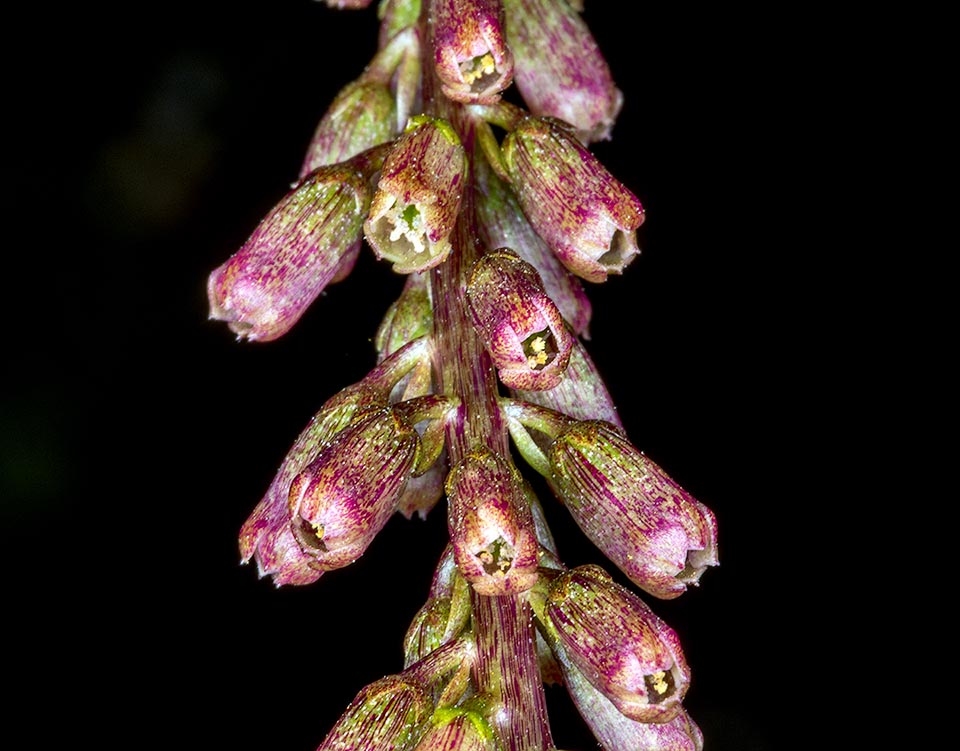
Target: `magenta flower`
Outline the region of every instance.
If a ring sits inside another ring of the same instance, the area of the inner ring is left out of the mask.
[[[394,409],[388,407],[370,413],[338,434],[292,482],[288,498],[292,531],[304,552],[313,558],[315,567],[323,571],[340,568],[356,560],[367,548],[395,511],[406,484],[414,469],[420,447],[418,434],[398,417]]]
[[[602,421],[581,421],[562,431],[550,446],[551,484],[582,530],[635,584],[654,596],[669,599],[681,595],[689,584],[696,584],[707,567],[717,565],[716,522],[712,512],[684,490],[657,465],[631,444],[618,428]]]
[[[577,131],[579,139],[585,143],[609,138],[613,125],[622,105],[623,95],[615,85],[609,68],[585,22],[566,2],[554,0],[504,0],[507,17],[508,42],[515,59],[514,81],[530,112],[535,115],[559,118],[571,124]]]
[[[690,673],[676,633],[657,617],[639,597],[617,583],[599,566],[579,566],[563,574],[551,584],[545,608],[545,621],[563,646],[564,652],[590,682],[626,716],[642,722],[667,722],[678,714],[690,680]]]
[[[556,306],[546,293],[535,269],[510,250],[503,248],[483,256],[472,268],[467,283],[466,292],[471,313],[504,384],[512,388],[532,390],[551,389],[559,384],[569,361],[573,340]]]
[[[351,263],[362,239],[362,224],[370,203],[371,193],[367,180],[347,163],[319,168],[302,179],[264,218],[244,245],[226,262],[211,273],[207,284],[211,318],[226,321],[238,337],[256,341],[272,341],[289,331],[326,286],[337,276],[343,262]]]
[[[515,469],[508,460],[485,449],[479,449],[450,469],[446,489],[450,507],[449,528],[457,565],[462,575],[482,595],[497,595],[523,591],[533,586],[537,578],[537,544],[532,514],[525,500],[523,488]]]
[[[437,75],[440,79],[443,93],[452,100],[467,103],[491,103],[498,100],[501,92],[512,83],[513,57],[505,42],[503,30],[503,10],[500,0],[439,0],[433,4],[432,44]]]
[[[526,117],[505,137],[502,147],[503,157],[521,207],[535,229],[569,270],[586,281],[603,282],[610,273],[620,274],[639,252],[635,232],[645,219],[643,209],[637,198],[608,172],[598,160],[558,121],[542,118]]]
[[[451,235],[460,205],[462,184],[467,168],[466,156],[457,134],[445,121],[421,116],[413,119],[404,134],[397,140],[384,165],[364,228],[366,238],[378,257],[393,262],[396,273],[409,273],[429,269],[443,262],[451,251]]]

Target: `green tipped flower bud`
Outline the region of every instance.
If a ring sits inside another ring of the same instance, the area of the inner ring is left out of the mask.
[[[496,366],[501,380],[509,388],[534,390],[552,389],[560,383],[569,360],[573,340],[556,306],[546,293],[536,269],[507,248],[483,255],[474,265],[467,281],[466,292],[473,319]]]
[[[543,406],[579,420],[603,420],[623,428],[615,405],[603,380],[582,342],[575,337],[569,363],[560,384],[550,390],[540,391],[517,391],[517,396],[525,401]]]
[[[412,274],[407,276],[401,296],[389,308],[377,331],[374,343],[380,357],[385,357],[414,339],[431,333],[433,329],[433,312],[428,281],[426,275]]]
[[[576,335],[586,335],[592,311],[592,307],[580,281],[563,265],[529,223],[509,185],[498,177],[485,159],[476,159],[475,166],[479,187],[476,204],[481,239],[488,248],[508,247],[537,270],[546,292],[560,311],[564,319]]]
[[[326,286],[338,275],[342,262],[356,252],[362,239],[362,224],[370,203],[370,190],[365,178],[350,164],[339,164],[321,168],[305,177],[265,217],[244,245],[225,263],[211,273],[207,284],[211,318],[228,322],[231,331],[252,341],[268,341],[280,337],[291,328]]]
[[[623,101],[623,95],[615,85],[609,68],[585,22],[564,0],[502,0],[506,12],[508,42],[515,59],[514,81],[529,110],[535,115],[555,117],[570,123],[577,129],[580,140],[587,143],[608,138]]]
[[[614,703],[621,713],[640,722],[666,722],[676,717],[689,684],[690,673],[677,636],[638,596],[616,583],[600,566],[586,565],[566,572],[552,582],[544,611],[546,625],[563,646],[566,655],[592,684]]]
[[[371,683],[360,691],[320,745],[316,751],[406,751],[422,732],[433,710],[432,703],[425,690],[418,684],[398,675],[391,675]]]
[[[360,79],[349,84],[340,91],[317,126],[300,171],[301,178],[319,167],[345,161],[367,149],[391,140],[396,134],[396,107],[394,98],[386,84],[372,80]]]
[[[366,549],[394,512],[406,484],[416,464],[420,448],[418,433],[398,417],[394,408],[387,407],[370,413],[341,432],[292,482],[288,498],[293,533],[305,553],[313,557],[315,567],[325,571],[343,567],[357,559]]]
[[[638,199],[609,173],[589,151],[583,147],[562,123],[546,118],[525,118],[505,137],[502,147],[503,158],[523,211],[537,232],[571,272],[590,282],[604,282],[610,273],[620,274],[639,252],[635,232],[645,219],[643,209]]]
[[[716,522],[712,512],[684,490],[657,465],[631,444],[618,428],[602,421],[584,421],[573,424],[558,435],[549,449],[550,485],[590,540],[638,586],[654,596],[666,599],[677,597],[685,591],[688,584],[696,584],[708,566],[717,565]]]
[[[498,751],[498,744],[492,727],[479,713],[458,708],[441,708],[435,712],[430,726],[414,749],[414,751]]]
[[[326,402],[298,437],[287,454],[265,495],[242,527],[238,538],[242,563],[255,557],[260,577],[272,575],[275,584],[279,586],[287,584],[302,585],[316,581],[322,574],[313,557],[302,550],[293,533],[287,499],[292,482],[316,457],[331,440],[365,410],[385,406],[385,396],[361,383],[344,389]]]
[[[537,543],[533,518],[524,493],[521,478],[508,460],[481,447],[468,455],[450,470],[446,485],[449,508],[449,530],[457,564],[464,578],[482,595],[509,594],[527,590],[537,582]]]
[[[467,163],[465,151],[453,129],[443,120],[422,116],[413,119],[386,159],[364,228],[366,238],[378,257],[392,262],[397,273],[412,273],[433,267],[445,260],[451,250],[451,235],[459,210]]]
[[[471,610],[470,606],[469,587],[456,565],[452,546],[448,544],[436,568],[427,601],[414,617],[404,638],[405,667],[412,665],[459,636],[469,626]]]
[[[496,102],[500,97],[500,93],[511,84],[513,72],[513,57],[505,42],[503,28],[503,9],[500,0],[435,0],[432,5],[432,41],[436,71],[443,93],[449,98],[458,102],[488,104]]]
[[[662,723],[646,723],[628,718],[600,691],[594,687],[564,654],[562,647],[557,647],[556,651],[561,665],[567,690],[580,714],[603,749],[639,751],[703,751],[703,734],[682,707],[672,720]]]

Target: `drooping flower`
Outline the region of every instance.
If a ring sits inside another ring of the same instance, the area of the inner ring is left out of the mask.
[[[603,749],[638,751],[703,751],[703,733],[682,707],[672,720],[661,723],[648,723],[634,720],[621,713],[613,703],[587,679],[565,654],[562,646],[555,646],[555,651],[563,673],[565,686],[580,714]]]
[[[225,321],[238,337],[258,341],[274,340],[289,331],[326,286],[340,276],[342,263],[354,257],[362,238],[362,227],[371,199],[371,190],[363,171],[348,163],[322,167],[307,175],[268,213],[241,248],[226,262],[211,273],[208,282],[210,318]]]
[[[319,167],[337,163],[351,158],[371,147],[387,142],[396,135],[396,106],[393,94],[385,83],[367,78],[361,78],[345,86],[333,101],[316,128],[300,171],[301,178]]]
[[[559,118],[573,125],[583,143],[608,139],[624,97],[614,83],[609,67],[588,27],[578,13],[562,0],[502,0],[507,16],[507,36],[515,61],[514,81],[529,110],[535,115]]]
[[[691,584],[696,584],[707,567],[717,565],[716,522],[712,512],[683,489],[656,464],[630,443],[619,429],[604,421],[582,421],[573,423],[555,438],[548,452],[551,471],[550,483],[579,526],[598,548],[636,584],[652,595],[666,599],[677,597]]]
[[[475,169],[478,189],[476,202],[481,239],[488,248],[509,248],[537,270],[545,290],[575,335],[587,337],[592,308],[580,280],[565,267],[529,223],[508,184],[497,176],[486,160],[476,160]]]
[[[544,611],[545,623],[563,646],[565,653],[589,681],[625,715],[640,722],[668,722],[678,714],[690,680],[690,673],[677,636],[639,597],[617,583],[600,567],[587,564],[565,572],[551,583]]]
[[[419,115],[412,119],[406,130],[397,140],[384,165],[364,228],[366,238],[378,257],[393,262],[396,273],[409,273],[426,270],[443,262],[451,251],[451,235],[459,210],[467,164],[465,151],[455,131],[444,120]]]
[[[502,248],[482,256],[474,265],[467,280],[466,291],[471,313],[504,384],[512,388],[534,390],[550,389],[559,384],[568,363],[573,342],[557,307],[546,293],[535,268],[508,249]]]
[[[537,543],[533,517],[515,468],[508,460],[485,448],[479,448],[452,467],[447,479],[446,488],[450,508],[448,525],[456,561],[462,575],[481,595],[497,595],[520,592],[530,588],[537,580]]]
[[[304,552],[293,533],[288,502],[289,491],[294,478],[310,464],[324,447],[360,413],[367,409],[385,404],[385,396],[363,384],[358,384],[342,390],[328,400],[301,433],[288,452],[264,496],[243,525],[239,537],[241,560],[245,563],[255,558],[260,577],[271,575],[277,586],[289,584],[301,585],[315,582],[322,574],[312,556]]]
[[[571,272],[590,282],[604,282],[610,273],[620,274],[639,252],[635,232],[645,219],[643,209],[638,199],[606,170],[604,166],[579,142],[564,123],[548,118],[524,117],[504,139],[502,146],[503,159],[521,207],[534,228]]]
[[[443,93],[452,100],[467,103],[491,103],[498,100],[502,91],[512,83],[513,65],[512,54],[505,41],[503,29],[503,9],[500,0],[436,0],[432,5],[432,45],[436,71]]]
[[[404,488],[415,467],[420,445],[418,433],[398,416],[394,408],[386,407],[368,414],[338,434],[291,483],[289,498],[292,532],[306,554],[311,556],[316,567],[324,571],[342,567],[356,560],[367,548],[395,511]]]

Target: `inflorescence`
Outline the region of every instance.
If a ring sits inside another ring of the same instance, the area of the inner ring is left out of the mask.
[[[639,200],[590,153],[589,144],[609,137],[623,99],[574,0],[381,0],[378,50],[362,74],[340,91],[316,129],[296,184],[262,220],[244,245],[208,278],[211,315],[247,341],[269,341],[285,335],[326,287],[350,275],[364,242],[407,281],[376,332],[377,365],[362,379],[330,397],[294,442],[273,481],[240,532],[240,555],[279,585],[306,585],[360,557],[394,513],[424,517],[446,497],[449,541],[436,567],[428,597],[404,635],[404,668],[363,688],[320,744],[318,751],[551,751],[555,748],[546,713],[544,682],[562,682],[601,746],[609,751],[694,751],[702,748],[702,734],[681,705],[691,677],[677,634],[636,594],[595,564],[569,568],[562,562],[535,491],[513,460],[517,453],[536,471],[587,536],[635,586],[654,598],[677,598],[717,561],[715,517],[629,441],[609,394],[585,348],[591,309],[581,279],[595,284],[623,271],[639,252],[635,235],[645,216]],[[325,0],[332,7],[365,8],[372,0]],[[512,85],[525,106],[508,103],[500,96]]]

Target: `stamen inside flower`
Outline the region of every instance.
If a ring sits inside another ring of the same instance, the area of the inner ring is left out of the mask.
[[[649,704],[656,704],[661,702],[673,694],[675,690],[675,682],[671,672],[662,670],[644,676],[644,682],[647,689],[647,696]]]
[[[526,357],[528,366],[533,370],[540,371],[556,358],[558,351],[556,340],[551,330],[548,328],[530,335],[523,342],[523,350]]]
[[[390,242],[396,242],[402,238],[409,244],[414,253],[419,254],[426,250],[425,235],[422,215],[415,204],[408,204],[401,209],[398,203],[394,203],[384,214],[382,218],[394,227],[389,235]]]
[[[515,553],[514,548],[501,537],[500,536],[485,548],[475,553],[476,557],[480,560],[486,573],[489,574],[504,574],[511,568]]]
[[[482,91],[485,86],[483,79],[496,73],[496,66],[493,56],[489,52],[473,58],[460,64],[460,68],[464,83],[471,86],[474,92]]]
[[[324,552],[329,551],[324,540],[325,528],[323,524],[318,522],[311,522],[301,517],[298,524],[293,525],[295,535],[302,546],[312,548]]]

